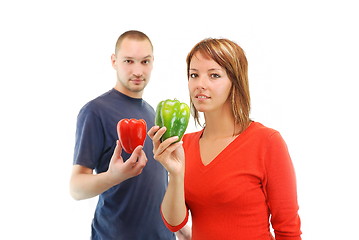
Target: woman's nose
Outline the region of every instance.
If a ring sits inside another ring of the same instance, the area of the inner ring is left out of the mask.
[[[198,89],[206,89],[207,81],[206,77],[198,77],[198,79],[196,87]]]

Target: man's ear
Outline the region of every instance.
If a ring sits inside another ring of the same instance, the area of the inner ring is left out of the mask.
[[[112,54],[111,57],[111,63],[113,68],[115,68],[116,63],[117,59],[115,54]]]

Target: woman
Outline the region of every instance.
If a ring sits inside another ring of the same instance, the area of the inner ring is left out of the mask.
[[[226,39],[205,39],[194,46],[187,58],[188,87],[190,95],[192,112],[196,122],[200,124],[198,112],[203,112],[205,121],[204,128],[198,132],[187,134],[177,143],[178,137],[172,137],[161,143],[160,138],[167,129],[154,126],[148,133],[153,140],[154,156],[169,172],[169,185],[161,206],[162,217],[167,227],[172,231],[177,231],[185,225],[190,211],[192,216],[192,239],[214,239],[269,240],[273,238],[270,232],[270,225],[273,227],[276,239],[301,239],[300,222],[297,199],[295,173],[285,142],[278,132],[250,119],[250,99],[248,81],[248,64],[243,50],[235,43]]]

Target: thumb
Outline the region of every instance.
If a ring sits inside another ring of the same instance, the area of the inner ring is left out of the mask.
[[[114,160],[119,160],[123,158],[121,157],[122,151],[122,146],[119,140],[116,141],[116,146],[114,150],[114,152],[112,158]]]

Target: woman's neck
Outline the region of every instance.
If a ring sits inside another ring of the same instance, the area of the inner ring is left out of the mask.
[[[237,122],[236,124],[235,121],[233,114],[229,113],[223,113],[219,114],[211,113],[206,113],[204,114],[205,120],[205,128],[202,136],[203,138],[214,139],[232,137],[238,135],[241,131],[240,126]]]

